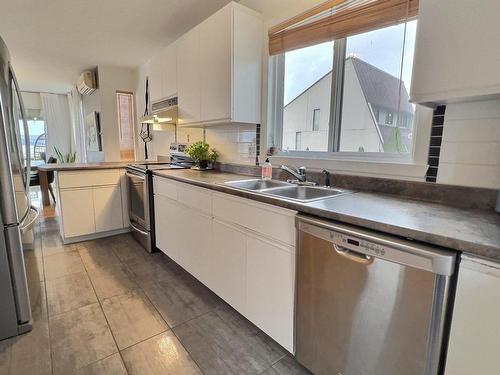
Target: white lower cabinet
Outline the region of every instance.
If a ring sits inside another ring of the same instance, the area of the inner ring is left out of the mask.
[[[242,230],[238,229],[233,226],[214,220],[213,223],[213,238],[212,257],[210,263],[210,276],[207,285],[216,293],[233,307],[237,310],[243,313],[246,309],[246,300],[245,296],[246,286],[246,259],[245,234]]]
[[[58,207],[61,213],[61,233],[65,243],[75,242],[82,239],[82,235],[88,238],[103,236],[113,231],[126,231],[128,227],[128,215],[124,210],[124,197],[122,173],[118,170],[96,171],[74,171],[57,173],[57,184],[59,191]]]
[[[178,232],[179,226],[171,223],[177,223],[181,209],[180,209],[177,202],[168,198],[156,194],[154,198],[155,208],[155,226],[156,246],[163,252],[179,264],[180,262],[180,256],[181,236]]]
[[[491,375],[499,374],[500,364],[499,348],[500,336],[500,324],[499,320],[500,312],[500,264],[487,261],[477,258],[463,256],[460,266],[456,296],[451,329],[445,375],[468,375],[472,374]]]
[[[113,185],[111,186],[105,186],[97,188],[93,188],[92,194],[93,194],[94,207],[95,229],[96,232],[101,232],[115,230],[123,228],[122,201],[122,197],[120,185]]]
[[[63,215],[62,216],[64,227],[63,233],[65,237],[69,237],[80,236],[90,234],[95,232],[95,223],[93,197],[92,189],[74,189],[70,190],[62,190],[60,193],[60,197]]]
[[[291,239],[295,236],[294,221],[295,211],[287,210],[237,197],[213,192],[209,190],[171,181],[160,177],[154,177],[156,245],[161,250],[289,351],[293,353],[294,282],[295,278],[295,247]]]
[[[181,228],[178,233],[181,233],[182,237],[183,246],[181,246],[182,252],[180,256],[182,266],[186,269],[201,282],[206,283],[208,277],[211,271],[207,268],[207,264],[210,260],[212,247],[212,217],[191,209],[184,209],[181,215],[182,219],[181,224],[184,223],[184,228]]]
[[[295,256],[293,247],[285,246],[247,234],[246,239],[246,312],[247,318],[259,327],[288,350],[293,353],[294,294]]]

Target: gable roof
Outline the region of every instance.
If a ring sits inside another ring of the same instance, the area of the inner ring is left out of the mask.
[[[407,90],[403,81],[396,77],[354,56],[350,56],[345,60],[352,62],[362,90],[367,103],[395,111],[398,111],[398,105],[399,97],[398,93],[401,85],[401,106],[400,111],[411,114],[415,113],[412,105],[409,101],[409,96]],[[324,79],[332,74],[332,69],[316,81],[305,89],[284,106],[288,106]]]
[[[398,94],[401,86],[401,100],[400,111],[413,114],[414,110],[412,105],[409,101],[409,96],[407,90],[403,81],[396,77],[356,57],[347,57],[346,61],[350,60],[352,62],[361,87],[367,102],[377,106],[389,109],[394,111],[398,111],[399,103],[400,98]]]

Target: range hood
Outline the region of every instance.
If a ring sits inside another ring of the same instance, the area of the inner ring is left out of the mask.
[[[177,107],[178,100],[177,96],[173,96],[168,98],[162,99],[152,103],[151,108],[150,115],[145,116],[141,118],[140,123],[156,124],[176,124],[178,116],[178,105]]]

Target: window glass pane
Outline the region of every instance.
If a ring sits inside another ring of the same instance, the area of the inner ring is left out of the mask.
[[[407,23],[405,39],[405,24],[388,27],[347,38],[341,126],[340,143],[340,151],[357,152],[376,152],[407,153],[411,152],[413,141],[413,125],[415,106],[409,102],[409,96],[416,27],[417,20]]]
[[[27,121],[29,131],[30,145],[30,155],[32,161],[45,161],[46,159],[45,125],[44,121],[37,118],[33,118],[28,120]],[[24,127],[22,121],[23,120],[19,120],[20,131],[22,136],[24,137]],[[25,146],[23,142],[23,152],[25,156],[26,154]]]
[[[134,160],[134,130],[133,107],[133,95],[129,93],[116,92],[117,102],[119,130],[120,152],[121,161],[127,161]]]
[[[285,53],[284,92],[283,115],[283,132],[282,147],[283,151],[299,150],[304,151],[328,151],[329,121],[333,56],[333,41]]]
[[[320,113],[320,109],[314,109],[313,112],[313,131],[318,131],[319,129]]]

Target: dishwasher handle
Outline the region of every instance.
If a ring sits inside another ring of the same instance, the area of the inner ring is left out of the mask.
[[[361,264],[367,265],[372,264],[374,260],[375,259],[371,256],[354,251],[338,245],[334,243],[333,247],[337,254],[338,254],[350,260]]]

